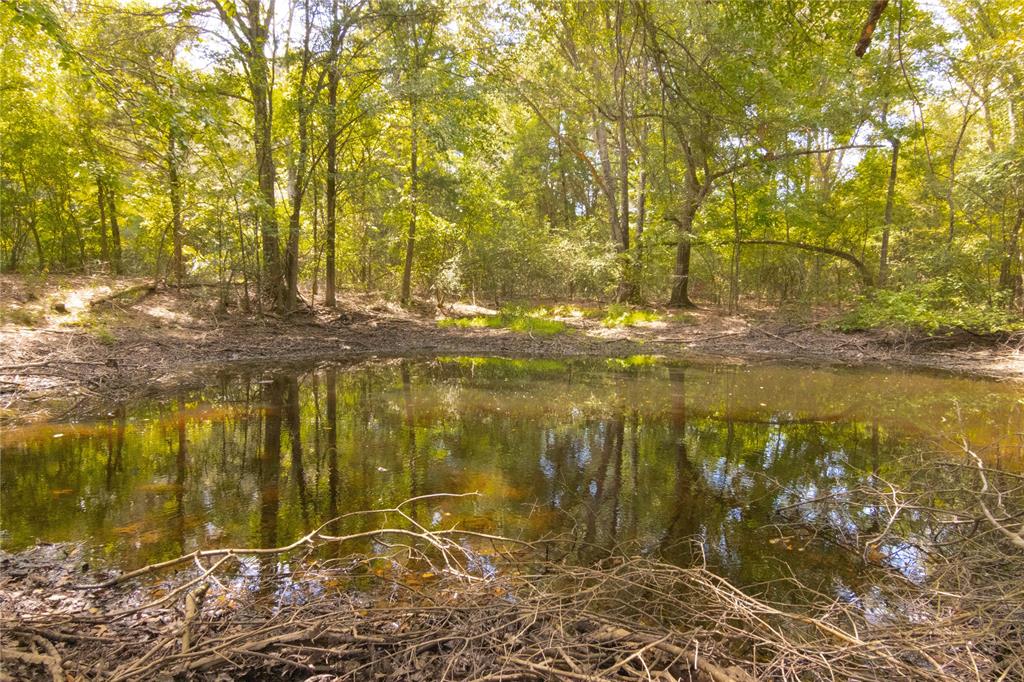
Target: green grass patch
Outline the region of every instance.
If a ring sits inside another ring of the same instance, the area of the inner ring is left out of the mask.
[[[612,304],[606,310],[602,322],[603,325],[610,328],[634,326],[641,323],[650,322],[656,322],[662,320],[663,316],[659,313],[649,310],[631,308],[631,307],[619,304]]]
[[[475,317],[451,318],[443,318],[437,321],[437,326],[441,328],[478,328],[499,326],[491,323],[495,316],[477,316]]]
[[[8,323],[21,326],[33,327],[42,322],[44,317],[40,311],[36,310],[18,307],[13,307],[0,310],[0,323]]]
[[[530,316],[548,318],[552,317],[571,318],[581,318],[586,316],[586,311],[576,306],[569,304],[557,304],[559,305],[537,307],[529,311]]]
[[[560,334],[567,331],[567,327],[563,322],[547,318],[537,313],[545,309],[529,310],[517,307],[505,307],[497,315],[462,318],[446,318],[438,321],[438,326],[444,328],[503,328],[522,333],[541,336],[548,336]]]
[[[680,312],[672,314],[669,318],[673,322],[686,325],[692,325],[699,322],[699,318],[695,315],[691,313]]]

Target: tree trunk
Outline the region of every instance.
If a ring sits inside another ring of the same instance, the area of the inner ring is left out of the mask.
[[[644,264],[644,233],[646,226],[647,175],[645,170],[646,164],[646,154],[642,153],[641,158],[641,169],[639,173],[635,249],[635,276],[633,281],[635,288],[635,299],[642,299],[642,292],[641,287]]]
[[[620,227],[621,231],[620,248],[624,260],[622,277],[619,284],[618,297],[619,302],[636,302],[638,291],[636,283],[637,275],[635,263],[630,250],[630,232],[629,217],[630,213],[629,196],[629,148],[627,136],[625,106],[623,101],[619,112],[618,129],[619,161],[619,175]]]
[[[695,197],[689,196],[686,201],[679,216],[675,219],[678,237],[675,263],[672,280],[672,290],[668,306],[676,308],[696,308],[695,304],[689,298],[688,286],[690,273],[692,226],[699,204]]]
[[[1018,210],[1006,244],[1000,265],[999,289],[1010,294],[1010,305],[1013,306],[1013,298],[1020,285],[1020,277],[1013,277],[1014,264],[1020,262],[1020,250],[1019,239],[1022,226],[1024,222],[1024,206]],[[1019,275],[1024,276],[1024,271]]]
[[[39,270],[41,272],[45,270],[46,264],[41,238],[36,221],[36,217],[34,213],[28,218],[28,224],[33,237],[37,254]]]
[[[272,107],[269,80],[269,68],[265,52],[267,32],[261,19],[258,0],[248,0],[249,24],[251,28],[250,44],[246,48],[250,92],[253,102],[254,147],[260,197],[257,212],[263,250],[265,291],[275,308],[280,309],[283,305],[283,278],[276,207],[276,172],[273,155],[272,138]]]
[[[173,126],[169,129],[168,140],[167,164],[170,200],[172,211],[173,266],[175,282],[178,287],[182,285],[184,277],[183,242],[182,198],[179,171],[180,164],[179,153],[178,135]]]
[[[619,216],[620,242],[619,246],[622,262],[622,269],[617,296],[618,302],[636,302],[638,297],[636,264],[630,250],[630,223],[629,170],[630,152],[627,134],[627,66],[628,58],[625,52],[623,30],[624,14],[625,10],[624,3],[618,1],[615,8],[614,31],[614,40],[616,51],[616,59],[613,77],[617,108],[618,178],[616,183],[619,194]]]
[[[891,165],[888,183],[884,217],[878,276],[878,286],[885,286],[887,280],[889,267],[888,258],[891,227],[893,220],[893,211],[898,168],[898,162],[900,146],[900,141],[894,137],[891,141]]]
[[[97,201],[100,218],[100,230],[101,260],[109,265],[110,261],[110,252],[109,248],[104,191],[101,178],[98,174],[96,178],[97,192]]]
[[[951,246],[954,240],[955,230],[956,207],[955,200],[956,170],[956,163],[965,134],[970,121],[971,115],[965,104],[963,120],[948,164],[948,177],[949,179],[947,193],[948,219],[948,242]]]
[[[730,177],[730,190],[732,202],[732,211],[734,238],[730,267],[729,298],[728,309],[730,313],[735,312],[738,306],[739,290],[739,276],[740,266],[739,262],[740,254],[740,225],[738,217],[738,204],[734,181]]]
[[[763,245],[791,247],[811,252],[834,256],[848,262],[856,268],[865,287],[869,288],[875,285],[875,281],[867,267],[863,262],[851,253],[838,249],[799,242],[767,239],[748,239],[739,241],[740,244],[753,245]]]
[[[122,270],[122,252],[121,239],[116,207],[115,193],[109,186],[105,186],[105,193],[108,203],[109,212],[108,210],[111,233],[111,254],[112,258],[111,262],[112,270],[115,275],[121,274]]]
[[[74,206],[69,192],[66,196],[66,211],[69,219],[75,231],[75,241],[77,245],[79,256],[79,267],[85,270],[87,260],[85,245],[85,238],[81,224],[74,211]]]
[[[406,245],[405,257],[401,290],[401,302],[404,306],[411,302],[411,288],[412,268],[417,220],[418,151],[418,113],[416,96],[410,97],[411,113],[410,194],[410,219]]]
[[[595,112],[595,136],[601,171],[603,178],[603,192],[608,203],[610,234],[617,251],[622,252],[622,233],[619,211],[619,204],[616,194],[616,179],[612,173],[610,154],[604,121],[599,118],[600,114]]]
[[[309,110],[317,91],[307,94],[307,80],[311,58],[310,39],[312,27],[308,4],[304,11],[304,21],[305,29],[299,80],[298,83],[297,118],[298,154],[293,170],[295,179],[291,185],[291,210],[286,251],[286,292],[285,311],[291,311],[296,308],[298,299],[299,247],[301,225],[301,211],[306,189],[309,148]]]
[[[338,83],[337,64],[331,64],[328,76],[328,107],[326,127],[327,142],[326,157],[326,184],[325,197],[326,201],[325,254],[325,304],[331,308],[336,307],[336,244],[337,148],[335,126]]]
[[[307,170],[308,144],[308,115],[304,103],[300,105],[298,128],[299,149],[291,195],[291,210],[289,222],[288,240],[286,250],[286,291],[285,310],[295,310],[298,298],[299,241],[301,224],[301,209],[304,198],[305,178]]]
[[[27,218],[30,229],[32,233],[35,244],[40,272],[45,271],[46,263],[40,235],[37,224],[37,220],[36,207],[34,202],[28,202],[29,214]],[[25,195],[30,196],[30,186],[27,177],[23,162],[20,166],[20,172]],[[101,205],[103,200],[101,195],[100,199]]]

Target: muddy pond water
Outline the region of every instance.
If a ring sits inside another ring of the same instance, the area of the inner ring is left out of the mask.
[[[991,466],[1019,469],[1024,465],[1024,402],[1019,385],[913,372],[768,365],[683,364],[638,357],[612,360],[524,360],[485,358],[388,359],[282,369],[233,369],[208,376],[208,387],[163,398],[115,406],[95,421],[7,428],[2,435],[0,537],[4,550],[17,551],[39,542],[83,542],[97,564],[133,567],[210,546],[275,546],[289,543],[323,522],[346,512],[379,508],[428,493],[480,492],[479,497],[423,500],[410,506],[411,513],[428,528],[459,528],[531,539],[557,533],[572,535],[582,548],[625,546],[679,563],[705,561],[715,570],[744,585],[794,573],[829,590],[856,589],[865,559],[835,539],[869,533],[882,521],[878,507],[837,504],[827,509],[802,502],[843,498],[845,492],[900,476],[896,462],[918,453],[956,458],[962,434]],[[873,550],[875,561],[914,578],[928,569],[909,537],[923,530],[911,518]],[[802,524],[830,528],[832,533],[795,533]],[[354,530],[377,522],[359,516],[346,526]]]

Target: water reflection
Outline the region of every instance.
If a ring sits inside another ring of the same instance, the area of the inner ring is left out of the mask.
[[[207,546],[282,545],[344,512],[388,506],[427,493],[480,491],[480,499],[423,500],[410,508],[421,524],[531,537],[557,532],[572,533],[582,556],[597,560],[613,545],[628,543],[676,562],[704,561],[743,585],[796,571],[823,584],[857,585],[861,560],[838,547],[841,539],[797,533],[777,525],[782,513],[808,524],[824,520],[831,529],[878,532],[878,510],[837,505],[825,512],[798,505],[805,500],[838,497],[853,487],[875,484],[895,457],[965,431],[995,466],[1019,466],[1024,459],[1022,403],[1014,386],[933,376],[778,367],[689,366],[676,364],[528,361],[453,358],[427,361],[395,360],[298,372],[254,372],[216,376],[210,388],[163,401],[119,406],[98,422],[16,429],[5,434],[0,495],[4,548],[17,549],[37,541],[89,540],[98,558],[132,567]],[[871,550],[910,576],[924,569],[911,546],[895,542]],[[346,531],[370,527],[375,520],[359,517],[345,521]]]

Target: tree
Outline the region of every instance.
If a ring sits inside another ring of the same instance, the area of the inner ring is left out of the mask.
[[[271,27],[275,16],[273,0],[264,6],[261,0],[244,0],[238,5],[221,0],[212,0],[219,16],[229,33],[229,43],[234,57],[242,67],[252,106],[252,130],[255,162],[260,198],[256,211],[260,229],[264,270],[264,289],[276,308],[283,308],[286,302],[276,205],[276,172],[272,128],[273,121],[272,62],[267,53]]]

